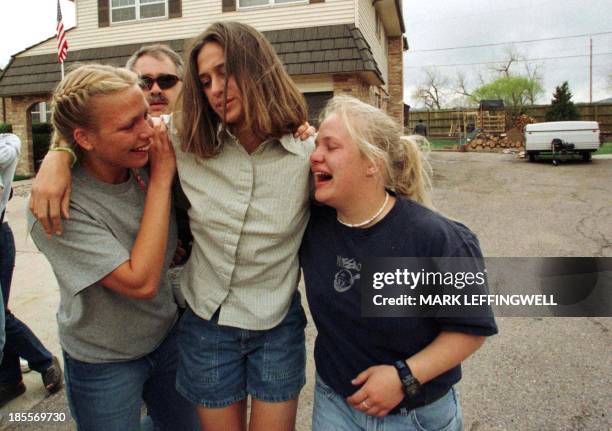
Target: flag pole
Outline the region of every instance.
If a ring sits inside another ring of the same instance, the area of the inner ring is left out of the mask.
[[[60,63],[61,71],[61,79],[64,80],[64,62],[67,56],[68,46],[64,29],[63,20],[61,12],[60,2],[61,1],[57,0],[57,16],[56,33],[58,48],[58,62]]]

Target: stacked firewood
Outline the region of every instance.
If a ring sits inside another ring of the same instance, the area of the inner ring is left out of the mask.
[[[467,148],[472,151],[502,151],[505,149],[515,149],[520,150],[524,149],[524,144],[525,140],[524,135],[526,125],[535,123],[536,121],[527,115],[524,114],[517,117],[513,122],[514,126],[513,128],[501,134],[492,134],[483,132],[477,133],[473,140],[470,141]]]
[[[470,151],[500,151],[504,149],[512,148],[521,149],[524,145],[523,141],[519,139],[511,139],[513,138],[512,134],[508,133],[497,135],[489,134],[481,132],[476,135],[474,139],[469,142],[468,147]]]
[[[536,121],[531,117],[525,114],[523,114],[519,116],[514,120],[514,127],[520,131],[520,132],[524,134],[526,125],[535,123]]]
[[[504,133],[492,133],[480,132],[468,143],[467,148],[470,151],[486,151],[523,150],[525,146],[525,127],[529,124],[537,122],[528,115],[522,114],[514,119],[513,123],[514,127]]]

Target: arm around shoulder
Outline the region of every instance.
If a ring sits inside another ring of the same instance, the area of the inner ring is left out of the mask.
[[[33,214],[41,223],[47,235],[61,235],[62,231],[61,217],[69,218],[69,208],[71,188],[71,175],[70,166],[72,162],[72,156],[65,152],[48,152],[32,185],[32,190],[29,203],[29,207]]]

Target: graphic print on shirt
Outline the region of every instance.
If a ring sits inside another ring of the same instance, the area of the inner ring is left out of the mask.
[[[334,288],[337,292],[342,293],[348,291],[360,277],[361,264],[353,258],[344,258],[338,255],[336,265],[341,268],[335,275],[334,280]]]

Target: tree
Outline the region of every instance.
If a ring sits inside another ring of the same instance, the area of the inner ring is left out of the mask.
[[[458,72],[455,83],[455,91],[458,95],[469,98],[472,96],[472,92],[468,87],[467,78],[464,72]]]
[[[448,78],[439,74],[435,69],[428,69],[425,71],[426,75],[425,80],[419,85],[413,94],[414,98],[420,101],[429,109],[441,109],[447,96]]]
[[[526,63],[524,67],[525,67],[526,76],[531,82],[531,86],[527,90],[527,98],[530,105],[534,105],[539,95],[543,93],[542,86],[543,79],[540,73],[540,68],[542,65],[537,63],[533,64]]]
[[[571,100],[572,94],[569,89],[568,81],[565,81],[561,86],[557,86],[553,95],[550,108],[547,111],[545,117],[547,121],[579,120],[581,118],[577,108]]]
[[[504,101],[504,105],[515,114],[519,114],[524,106],[531,100],[535,100],[544,90],[538,80],[534,80],[523,76],[503,76],[490,83],[482,86],[473,91],[471,98],[474,102],[478,103],[482,100],[493,99],[500,99]]]
[[[464,99],[464,104],[471,102],[477,102],[487,98],[475,92],[484,87],[490,98],[503,99],[507,106],[519,110],[526,105],[533,105],[543,93],[543,78],[541,72],[542,65],[525,60],[523,55],[513,46],[506,50],[506,58],[495,65],[489,66],[484,70],[480,69],[476,71],[476,90],[471,86],[468,78],[464,72],[458,72],[454,82],[454,92],[460,97]],[[520,63],[524,63],[524,73],[517,73],[516,68]],[[497,81],[497,85],[487,86]],[[513,78],[526,78],[527,80]]]
[[[514,64],[520,62],[522,56],[514,46],[512,46],[506,49],[506,53],[507,59],[495,66],[491,66],[491,70],[495,71],[499,75],[503,77],[509,77],[512,75],[510,70]]]

